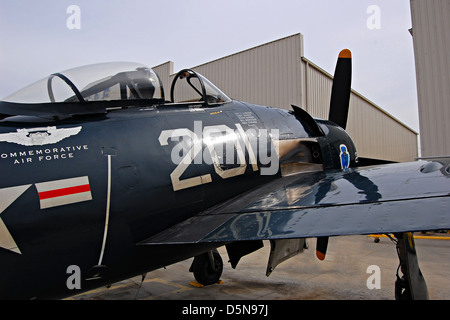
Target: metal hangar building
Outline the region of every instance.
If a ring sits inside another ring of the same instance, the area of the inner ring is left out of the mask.
[[[304,44],[302,34],[298,33],[294,35],[277,40],[191,68],[209,79],[232,99],[268,106],[291,110],[291,104],[296,105],[304,109],[314,117],[327,119],[328,115],[333,77],[308,59],[304,57]],[[413,130],[389,114],[381,108],[357,92],[352,90],[350,100],[349,118],[346,131],[350,134],[356,145],[359,157],[370,158],[396,162],[413,161],[418,155],[418,133]],[[174,63],[170,61],[153,68],[161,78],[165,88],[170,88],[171,81],[174,76]]]
[[[421,157],[450,156],[450,54],[450,0],[410,0],[412,23],[412,31],[415,59],[420,131],[421,151]]]

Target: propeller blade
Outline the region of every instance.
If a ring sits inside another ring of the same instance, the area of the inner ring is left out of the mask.
[[[351,51],[347,49],[343,49],[339,54],[334,76],[333,81],[330,105],[329,115],[328,119],[344,129],[346,128],[348,114],[351,89],[352,66],[351,55]],[[324,260],[326,255],[329,237],[318,237],[316,247],[316,255],[319,260]]]
[[[316,255],[319,260],[323,261],[325,258],[327,250],[328,242],[329,237],[319,237],[317,238],[316,251]]]
[[[352,67],[350,50],[345,49],[340,52],[335,71],[332,88],[329,116],[328,120],[332,121],[344,129],[346,128],[349,106],[351,87]]]

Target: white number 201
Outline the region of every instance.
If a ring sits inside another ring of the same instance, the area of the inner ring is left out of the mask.
[[[212,182],[211,174],[207,174],[181,180],[180,178],[190,164],[192,164],[202,150],[203,141],[207,146],[208,150],[214,165],[215,171],[220,177],[224,179],[244,174],[247,164],[245,160],[245,155],[239,142],[238,137],[234,130],[225,125],[205,126],[202,132],[202,139],[194,132],[186,128],[167,130],[162,131],[159,137],[159,142],[161,146],[167,146],[169,138],[189,137],[191,142],[191,146],[182,159],[175,160],[174,154],[179,154],[176,152],[172,152],[172,160],[177,166],[170,175],[174,191],[180,190]],[[232,142],[237,153],[239,166],[228,169],[223,169],[220,165],[220,159],[215,150],[214,135],[221,134],[225,131],[227,139],[225,139],[228,143]],[[239,133],[244,140],[245,146],[249,150],[249,155],[254,171],[258,170],[254,153],[247,136],[240,124],[236,124]]]

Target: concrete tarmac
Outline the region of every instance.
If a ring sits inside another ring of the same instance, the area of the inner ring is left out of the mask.
[[[218,248],[225,265],[221,279],[222,283],[199,288],[191,285],[190,281],[195,281],[193,274],[188,271],[192,261],[191,259],[148,273],[143,282],[140,276],[117,283],[108,288],[102,288],[70,298],[76,300],[393,300],[398,260],[395,245],[387,238],[380,238],[380,243],[375,243],[373,237],[363,236],[345,236],[330,238],[327,255],[324,261],[318,260],[315,255],[316,239],[307,239],[309,248],[302,253],[280,264],[269,277],[264,276],[270,251],[270,242],[265,242],[264,248],[242,258],[235,270],[231,268],[225,248]],[[427,283],[430,299],[437,300],[450,300],[450,240],[415,239],[420,268]],[[380,277],[379,288],[368,288],[377,283],[375,277],[378,273]]]

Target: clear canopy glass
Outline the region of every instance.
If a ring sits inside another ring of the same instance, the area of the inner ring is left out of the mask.
[[[114,62],[90,65],[76,68],[53,74],[26,87],[4,98],[3,101],[22,103],[45,103],[95,101],[128,100],[143,99],[164,99],[163,89],[158,75],[151,69],[144,65],[128,62]]]

